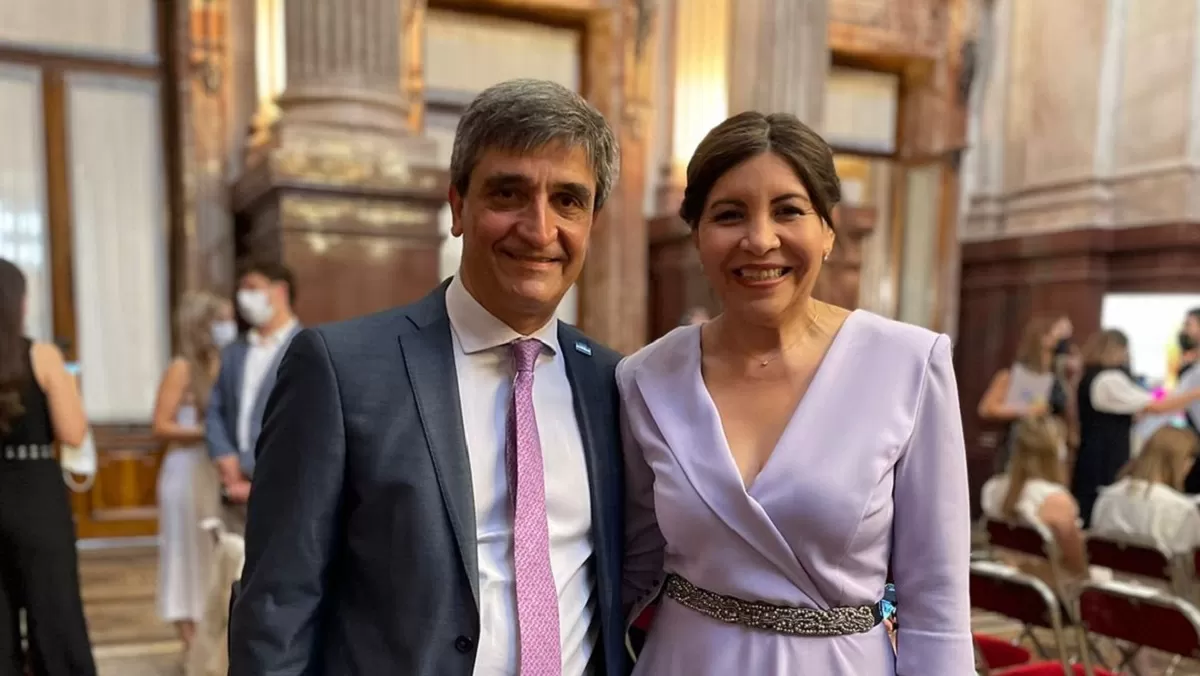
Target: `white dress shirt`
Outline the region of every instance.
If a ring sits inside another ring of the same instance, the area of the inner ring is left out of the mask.
[[[518,671],[519,639],[513,555],[513,510],[506,469],[506,422],[514,374],[509,344],[523,337],[487,311],[472,297],[456,276],[447,289],[446,302],[452,330],[461,409],[471,471],[476,517],[481,629],[474,676],[516,676]],[[592,621],[596,611],[595,577],[591,559],[593,552],[591,507],[587,468],[573,402],[573,395],[559,345],[557,320],[553,320],[531,336],[546,345],[535,366],[533,398],[544,462],[551,565],[559,597],[560,635],[564,676],[586,675],[600,627]]]
[[[251,413],[263,383],[282,346],[286,337],[290,335],[297,325],[297,320],[293,318],[289,323],[265,337],[253,328],[247,335],[249,346],[243,370],[243,377],[240,394],[236,433],[238,448],[241,453],[251,453],[255,450],[251,447]]]

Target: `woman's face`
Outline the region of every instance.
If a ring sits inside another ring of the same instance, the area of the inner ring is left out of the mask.
[[[725,310],[755,324],[777,325],[794,309],[802,306],[810,295],[820,270],[823,258],[833,246],[834,232],[816,214],[807,191],[797,175],[783,159],[773,153],[765,153],[756,156],[731,169],[715,183],[709,195],[694,234],[705,274],[720,297]]]

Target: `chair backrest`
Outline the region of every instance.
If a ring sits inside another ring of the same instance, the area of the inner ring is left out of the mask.
[[[1086,631],[1109,638],[1193,659],[1200,658],[1200,611],[1190,603],[1161,590],[1134,583],[1114,581],[1095,582],[1089,581],[1082,588],[1079,598],[1079,612],[1082,625]]]
[[[1048,585],[1039,579],[1003,564],[987,561],[978,561],[970,563],[970,594],[972,607],[991,612],[1019,621],[1025,625],[1052,629],[1061,633],[1062,625],[1061,605]]]
[[[1030,526],[1011,522],[987,518],[985,516],[984,523],[989,545],[1040,557],[1048,557],[1047,544],[1053,544],[1036,529]]]
[[[1171,554],[1163,552],[1156,547],[1133,544],[1091,535],[1089,534],[1086,545],[1089,563],[1130,575],[1160,580],[1173,581],[1175,568]]]

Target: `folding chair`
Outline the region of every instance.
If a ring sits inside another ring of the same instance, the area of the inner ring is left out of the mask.
[[[1200,611],[1189,602],[1163,591],[1139,584],[1115,581],[1085,583],[1080,594],[1079,603],[1081,640],[1086,640],[1086,634],[1093,634],[1131,645],[1131,648],[1116,644],[1121,653],[1121,661],[1113,671],[1121,671],[1128,667],[1134,674],[1138,673],[1131,661],[1142,647],[1151,648],[1176,656],[1165,674],[1172,673],[1182,658],[1200,659]],[[1084,665],[1090,667],[1090,657],[1084,654]]]
[[[1050,554],[1057,554],[1057,549],[1052,538],[1035,527],[984,517],[984,525],[989,547],[993,548],[997,547],[1038,557],[1051,558],[1051,563],[1055,563],[1055,558]]]
[[[1035,664],[1022,665],[994,672],[989,676],[1063,676],[1067,674],[1074,676],[1089,676],[1083,664],[1076,664],[1070,667],[1065,671],[1063,666],[1056,662],[1040,662]],[[1106,670],[1094,668],[1090,676],[1119,676]]]
[[[1114,572],[1145,579],[1168,582],[1176,594],[1186,595],[1188,591],[1187,577],[1177,558],[1171,554],[1156,547],[1117,540],[1089,534],[1086,543],[1087,556],[1090,564],[1112,569]]]
[[[972,607],[995,613],[1020,622],[1023,627],[1017,641],[1029,640],[1039,657],[1048,658],[1051,654],[1032,631],[1036,628],[1043,628],[1052,631],[1062,669],[1070,668],[1066,653],[1062,607],[1056,595],[1044,582],[1035,577],[1021,572],[1010,566],[992,561],[978,561],[970,563],[970,591]]]

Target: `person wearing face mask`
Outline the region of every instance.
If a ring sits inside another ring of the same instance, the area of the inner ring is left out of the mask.
[[[255,468],[255,448],[262,424],[266,402],[275,382],[276,371],[287,346],[301,328],[292,310],[295,297],[295,283],[291,271],[283,264],[251,262],[241,265],[236,301],[238,313],[251,328],[242,339],[234,340],[222,353],[221,368],[213,388],[205,424],[205,433],[209,454],[216,464],[220,479],[226,526],[231,532],[243,533],[245,528],[245,509]]]
[[[175,624],[186,653],[191,647],[197,621],[202,617],[207,591],[212,546],[199,527],[200,521],[218,514],[218,491],[216,474],[204,449],[204,417],[220,364],[220,351],[235,338],[237,330],[230,303],[207,292],[193,291],[182,295],[175,316],[179,351],[168,367],[160,384],[153,416],[153,434],[168,446],[158,480],[159,520],[159,571],[158,612],[161,620]]]

